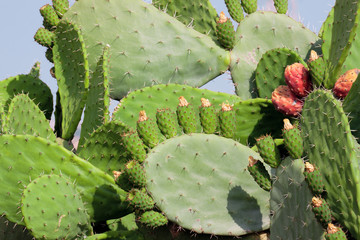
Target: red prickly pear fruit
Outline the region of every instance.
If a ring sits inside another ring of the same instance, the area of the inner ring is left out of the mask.
[[[302,111],[303,103],[300,99],[296,97],[294,93],[292,92],[288,86],[284,85],[281,85],[275,89],[272,94],[272,102],[275,108],[279,111],[286,115],[291,116],[297,116]]]
[[[333,91],[335,96],[342,99],[346,97],[357,77],[360,71],[360,69],[353,69],[346,71],[344,74],[339,77],[334,86]]]
[[[312,85],[309,77],[309,73],[308,71],[303,64],[299,63],[295,63],[291,65],[288,65],[285,69],[284,75],[286,83],[294,94],[299,97],[306,97],[311,90],[312,89]]]

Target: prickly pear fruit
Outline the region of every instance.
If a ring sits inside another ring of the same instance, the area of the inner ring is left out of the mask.
[[[257,184],[263,189],[267,191],[270,191],[271,187],[271,183],[270,176],[266,169],[265,168],[264,164],[260,161],[255,159],[251,156],[250,155],[248,159],[249,161],[248,170],[254,179]]]
[[[222,136],[227,138],[231,138],[234,136],[235,126],[235,120],[236,122],[235,115],[235,111],[234,111],[232,106],[229,104],[222,103],[222,108],[220,112],[219,113],[219,121],[220,131]]]
[[[257,0],[241,0],[241,4],[244,10],[247,14],[250,14],[256,12],[257,8]]]
[[[244,17],[243,10],[242,8],[239,0],[225,0],[225,3],[227,7],[229,13],[232,19],[239,23],[243,20]]]
[[[135,186],[140,187],[145,187],[146,183],[146,179],[145,172],[142,166],[135,160],[130,160],[125,166],[124,171],[131,183],[132,182]]]
[[[284,85],[281,85],[275,89],[272,94],[272,102],[275,108],[279,111],[286,115],[291,116],[298,116],[301,111],[303,106],[303,102],[295,96],[288,86]]]
[[[200,121],[203,128],[203,132],[207,134],[213,134],[217,130],[218,122],[218,118],[216,110],[209,100],[204,98],[201,98],[201,104],[199,112],[200,116]]]
[[[69,1],[67,0],[52,0],[53,6],[53,7],[60,18],[62,18],[62,16],[66,13],[69,8]]]
[[[165,216],[158,212],[154,211],[147,211],[142,214],[138,220],[138,221],[146,226],[146,227],[153,228],[159,227],[167,224],[168,222],[167,218]]]
[[[309,72],[312,80],[312,83],[317,86],[320,86],[322,83],[324,79],[325,73],[325,69],[326,65],[324,60],[323,58],[318,56],[316,52],[313,50],[311,50],[310,57],[308,61]]]
[[[177,135],[177,131],[178,125],[176,113],[174,112],[170,109],[158,109],[156,114],[157,122],[159,128],[162,134],[167,138],[171,138],[176,136]]]
[[[231,49],[234,47],[235,41],[235,31],[232,23],[230,19],[226,17],[224,13],[222,12],[221,11],[219,19],[217,20],[216,33],[217,38],[221,45],[222,46],[226,49]]]
[[[265,163],[274,168],[277,168],[281,161],[280,153],[273,139],[270,135],[266,135],[264,136],[259,137],[261,138],[256,139],[256,145],[259,151],[260,156],[262,157]]]
[[[50,48],[54,45],[53,44],[55,37],[55,33],[52,32],[42,27],[38,29],[34,36],[34,40],[39,44],[46,47]]]
[[[346,71],[344,74],[339,77],[334,86],[333,91],[335,96],[342,99],[346,97],[352,86],[353,82],[355,82],[360,71],[360,69],[353,69]]]
[[[151,148],[155,147],[159,142],[159,134],[157,126],[155,122],[151,119],[146,116],[146,112],[144,111],[140,111],[139,116],[139,118],[137,122],[137,131],[140,137],[147,146]]]
[[[179,99],[179,104],[177,108],[177,111],[178,121],[183,130],[185,134],[188,134],[196,132],[196,128],[198,120],[197,115],[192,105],[188,103],[186,99],[182,96],[180,96]]]
[[[327,231],[325,235],[325,239],[328,240],[345,240],[347,239],[346,235],[343,230],[339,227],[338,227],[331,223],[329,223],[327,229]]]
[[[324,191],[324,187],[325,187],[322,179],[322,175],[320,174],[319,170],[315,168],[315,166],[308,162],[306,162],[305,165],[305,170],[304,172],[305,178],[310,188],[315,195],[321,195]]]
[[[312,85],[309,77],[309,73],[308,71],[303,64],[299,63],[295,63],[291,65],[288,65],[285,69],[284,75],[286,84],[287,84],[292,92],[298,97],[304,97],[308,95],[312,88]]]
[[[51,26],[54,27],[58,24],[60,20],[56,12],[53,7],[48,4],[46,4],[40,8],[40,13],[43,17],[45,22]]]
[[[331,224],[331,211],[328,204],[324,199],[317,197],[313,197],[312,200],[312,208],[315,215],[322,225],[326,227],[330,222]]]
[[[274,4],[275,8],[276,9],[278,13],[282,14],[286,14],[286,13],[288,9],[288,0],[274,0]]]
[[[127,195],[126,201],[127,200],[130,204],[130,205],[136,209],[144,211],[149,210],[153,208],[155,204],[154,200],[145,192],[147,191],[144,192],[138,189],[132,189]]]
[[[130,131],[121,135],[122,138],[122,142],[127,151],[129,152],[133,160],[134,159],[140,161],[138,162],[142,162],[145,160],[146,156],[146,152],[145,147],[142,141],[136,131]]]
[[[303,141],[300,130],[295,126],[294,126],[290,123],[289,119],[284,119],[284,127],[282,132],[283,134],[285,148],[286,148],[290,155],[293,159],[298,159],[302,157],[304,149],[303,145]]]

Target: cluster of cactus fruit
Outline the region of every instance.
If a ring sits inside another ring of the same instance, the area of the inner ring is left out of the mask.
[[[360,147],[357,141],[360,136],[359,107],[360,81],[356,81],[358,74],[360,3],[354,0],[337,0],[318,36],[286,15],[288,0],[274,0],[275,12],[257,11],[257,0],[224,0],[232,20],[223,13],[218,14],[208,0],[175,1],[159,0],[149,4],[139,0],[78,0],[71,8],[67,0],[54,0],[40,9],[45,24],[35,33],[34,40],[47,48],[46,57],[55,64],[51,71],[59,86],[56,98],[54,131],[49,124],[53,109],[53,97],[50,90],[39,78],[39,64],[35,64],[30,73],[9,78],[0,82],[1,87],[0,186],[2,220],[0,224],[0,238],[12,239],[209,239],[214,236],[221,239],[231,239],[235,236],[244,239],[360,239],[360,203],[357,196],[360,191]],[[216,92],[197,88],[230,69],[237,95]],[[71,142],[83,114],[78,148],[74,148]],[[110,98],[121,101],[110,117],[109,111]],[[233,22],[238,25],[235,32]]]

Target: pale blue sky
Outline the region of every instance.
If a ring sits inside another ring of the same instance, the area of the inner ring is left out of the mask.
[[[51,4],[51,0],[38,0],[34,1],[28,0],[0,0],[0,27],[1,31],[0,46],[0,81],[8,77],[23,73],[28,73],[33,64],[37,61],[41,62],[41,79],[49,85],[54,95],[57,89],[56,81],[49,75],[49,70],[52,66],[46,59],[44,55],[45,48],[34,42],[33,37],[38,28],[42,26],[42,18],[39,12],[40,7],[46,4]],[[318,32],[322,24],[335,1],[336,0],[289,0],[289,14],[297,20],[301,20],[311,31]],[[229,75],[224,75],[218,80],[208,84],[207,88],[218,91],[222,91],[231,93],[233,90],[231,81],[226,80]],[[227,12],[225,5],[223,0],[210,0],[219,13],[222,11]],[[259,9],[269,10],[268,8],[272,6],[272,0],[258,0]]]

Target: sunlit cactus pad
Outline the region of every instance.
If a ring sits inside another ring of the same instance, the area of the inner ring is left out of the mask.
[[[283,14],[278,14],[271,12],[257,12],[247,16],[240,24],[236,32],[237,42],[232,52],[231,63],[231,74],[236,87],[236,94],[244,99],[256,96],[255,78],[254,73],[258,63],[263,54],[267,51],[274,48],[280,48],[285,47],[298,53],[305,60],[311,48],[320,47],[319,40],[316,34],[305,28],[302,24]]]
[[[101,54],[104,46],[109,43],[111,59],[109,66],[111,70],[109,76],[112,80],[110,94],[112,98],[119,99],[128,93],[128,91],[155,84],[166,83],[186,83],[192,86],[200,86],[227,70],[230,60],[229,53],[217,46],[211,38],[187,27],[176,19],[157,9],[152,5],[139,0],[122,0],[118,1],[100,0],[95,1],[78,0],[63,17],[72,21],[81,28],[89,58],[90,69],[94,70],[97,60]]]
[[[222,235],[240,235],[269,228],[269,194],[258,186],[246,170],[249,155],[257,159],[262,159],[257,153],[235,141],[214,135],[208,134],[193,134],[191,135],[184,135],[167,140],[156,147],[150,152],[144,166],[147,177],[147,188],[158,206],[170,220],[185,228],[195,232]]]

